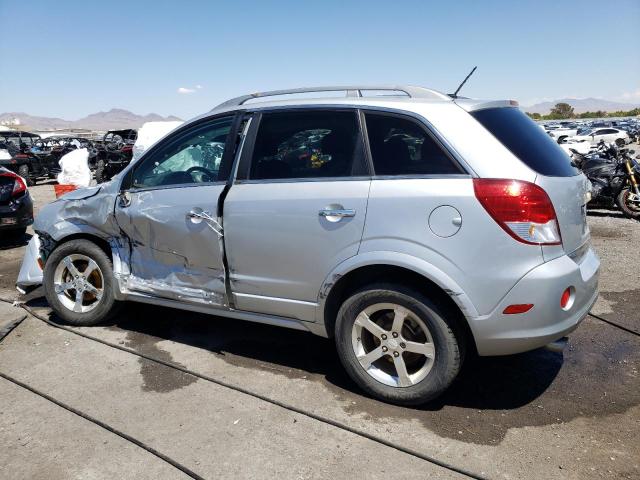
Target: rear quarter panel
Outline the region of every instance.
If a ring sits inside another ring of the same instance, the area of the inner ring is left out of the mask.
[[[488,314],[515,284],[527,272],[544,262],[540,246],[525,245],[514,240],[493,220],[475,198],[472,178],[458,178],[385,179],[372,181],[364,233],[359,254],[364,255],[373,252],[395,252],[415,258],[417,262],[425,262],[452,279],[468,297],[480,315]],[[437,235],[430,229],[429,220],[431,212],[440,205],[452,205],[459,211],[463,222],[458,232],[446,238]]]

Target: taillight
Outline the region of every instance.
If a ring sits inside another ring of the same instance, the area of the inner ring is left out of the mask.
[[[27,190],[27,186],[22,178],[16,174],[12,173],[6,173],[4,174],[0,174],[0,176],[12,178],[14,180],[14,184],[11,196],[15,198],[23,193]]]
[[[26,192],[27,188],[25,181],[19,176],[16,175],[14,182],[14,187],[12,193],[12,197],[16,197]]]
[[[561,245],[561,236],[554,208],[546,192],[539,186],[529,182],[505,179],[477,179],[473,179],[475,195],[492,218],[510,235],[515,239],[523,243],[535,245]]]

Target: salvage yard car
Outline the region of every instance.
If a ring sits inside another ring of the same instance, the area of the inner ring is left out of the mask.
[[[0,166],[15,172],[23,178],[29,186],[34,185],[39,177],[45,176],[47,172],[40,159],[31,152],[31,149],[40,138],[39,135],[27,132],[19,131],[2,131],[0,134]]]
[[[369,394],[385,401],[408,405],[421,404],[442,394],[456,377],[468,352],[486,356],[520,353],[557,341],[578,327],[597,298],[599,260],[591,246],[585,212],[590,184],[552,139],[510,101],[484,101],[460,98],[421,87],[330,87],[269,92],[234,98],[171,132],[108,183],[72,192],[41,209],[17,282],[22,291],[43,283],[46,297],[56,315],[73,325],[94,325],[106,320],[120,301],[131,300],[309,331],[335,340],[340,360],[353,380]],[[278,95],[320,92],[347,92],[334,98],[278,100]],[[366,96],[369,91],[388,91],[389,96]]]
[[[607,143],[611,143],[618,142],[623,145],[630,142],[628,133],[624,130],[611,127],[606,127],[602,128],[596,128],[585,131],[573,136],[566,137],[564,140],[568,142],[587,142],[594,146],[603,141]]]
[[[45,170],[46,175],[50,178],[55,178],[60,173],[61,169],[59,162],[63,156],[72,151],[81,148],[86,148],[89,153],[89,165],[95,165],[95,159],[98,152],[91,141],[87,139],[78,137],[56,136],[52,136],[47,138],[35,140],[34,145],[31,149],[31,153],[39,158],[40,162]]]
[[[0,166],[0,238],[18,238],[23,237],[26,232],[27,227],[33,223],[33,204],[24,179],[15,173]]]
[[[133,129],[125,129],[108,131],[104,136],[102,142],[96,142],[97,152],[95,156],[95,165],[91,162],[90,167],[95,168],[94,175],[97,183],[101,183],[109,180],[115,175],[120,172],[129,165],[133,155],[133,147],[136,141],[137,135],[137,131]]]

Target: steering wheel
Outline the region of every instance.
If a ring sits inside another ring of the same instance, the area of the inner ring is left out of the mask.
[[[215,172],[213,172],[204,167],[200,166],[193,166],[188,169],[185,173],[190,174],[194,181],[199,182],[211,182],[216,180],[216,176]],[[195,172],[201,172],[202,175],[200,181],[192,174]]]

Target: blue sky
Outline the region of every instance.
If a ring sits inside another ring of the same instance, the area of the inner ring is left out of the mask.
[[[401,83],[427,86],[448,92],[455,88],[474,64],[478,70],[464,89],[463,95],[486,98],[515,98],[525,105],[565,97],[597,97],[640,104],[640,0],[436,1],[249,1],[74,1],[0,0],[0,112],[19,111],[74,120],[92,112],[118,107],[142,114],[151,112],[190,117],[208,110],[224,99],[251,91],[326,84],[372,84]]]

